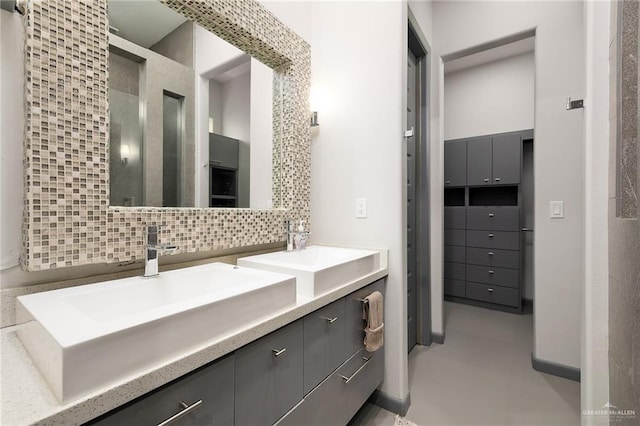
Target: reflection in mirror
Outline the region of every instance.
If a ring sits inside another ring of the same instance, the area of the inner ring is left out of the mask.
[[[273,70],[155,0],[109,0],[110,51],[109,60],[110,140],[110,206],[219,207],[272,208]]]

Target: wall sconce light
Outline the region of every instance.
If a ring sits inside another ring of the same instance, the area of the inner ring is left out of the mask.
[[[311,119],[310,121],[311,127],[315,127],[319,126],[318,117],[318,113],[317,111],[313,111],[311,114]]]
[[[129,151],[129,146],[127,145],[121,145],[120,150],[121,161],[123,165],[126,165],[128,163]]]

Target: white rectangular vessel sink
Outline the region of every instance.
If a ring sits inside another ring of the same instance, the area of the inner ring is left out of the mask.
[[[238,259],[238,265],[294,275],[297,281],[297,292],[299,297],[306,298],[312,298],[332,290],[347,283],[363,277],[379,269],[380,265],[380,251],[326,246],[310,246],[303,250],[286,252],[276,252],[242,258]]]
[[[60,402],[64,403],[168,361],[262,320],[296,303],[295,280],[293,276],[257,270],[220,263],[204,265],[165,272],[154,278],[134,277],[17,297],[18,336]]]

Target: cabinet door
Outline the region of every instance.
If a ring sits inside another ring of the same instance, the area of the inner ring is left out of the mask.
[[[444,171],[445,187],[464,186],[467,184],[467,141],[463,140],[458,141],[449,141],[444,143]]]
[[[492,176],[492,141],[491,137],[483,137],[469,140],[467,146],[468,159],[467,164],[467,183],[469,186],[478,185],[487,185],[491,184]]]
[[[308,393],[335,370],[347,358],[346,351],[346,332],[345,299],[342,298],[304,317],[303,321],[304,333],[304,395]]]
[[[214,424],[229,425],[234,423],[234,357],[231,355],[193,372],[111,413],[88,424],[101,426],[140,425],[147,425],[158,424],[181,412],[187,413],[171,424],[186,426],[191,425],[209,425]],[[189,406],[194,407],[186,412]]]
[[[209,134],[209,159],[213,164],[215,166],[236,169],[238,168],[239,158],[239,140],[230,138],[216,134]]]
[[[492,183],[497,184],[516,184],[520,183],[521,160],[521,144],[520,134],[505,134],[493,137],[493,170]]]
[[[236,351],[235,388],[235,425],[253,425],[272,424],[303,399],[303,325],[301,319],[274,332]]]

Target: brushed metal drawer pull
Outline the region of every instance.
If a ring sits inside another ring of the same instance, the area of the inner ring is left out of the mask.
[[[493,288],[489,288],[488,291],[489,293],[493,293],[494,291],[494,289]]]
[[[496,177],[494,180],[497,182],[498,182],[502,179],[500,177]]]
[[[487,215],[491,218],[495,217],[494,216],[494,213],[490,213]]]
[[[286,348],[284,348],[279,350],[275,349],[271,349],[273,353],[274,357],[278,357],[286,352]]]
[[[493,270],[489,270],[488,273],[490,274],[494,274],[494,271]]]
[[[486,179],[485,177],[484,182],[489,182],[490,181],[487,177]]]
[[[451,182],[452,181],[448,180],[444,182],[447,184],[450,184]]]
[[[191,405],[186,404],[184,401],[180,401],[180,405],[184,408],[183,410],[162,422],[157,425],[160,426],[166,426],[171,424],[188,414],[197,408],[202,405],[203,401],[199,400]]]
[[[493,238],[494,236],[494,234],[493,233],[489,233],[488,236],[489,238]]]
[[[326,321],[330,324],[332,324],[339,319],[338,318],[338,317],[331,318],[323,316],[320,316],[320,318]]]
[[[361,366],[349,377],[347,377],[343,375],[339,375],[345,382],[343,383],[347,384],[354,378],[358,375],[361,370],[363,370],[372,358],[372,357],[366,358],[368,357],[362,357],[363,360],[365,360],[365,363]]]
[[[494,256],[494,252],[488,252],[489,257],[490,256]]]

